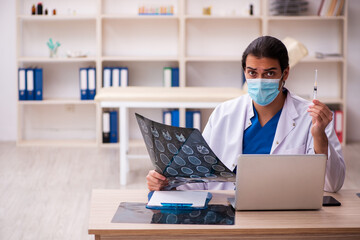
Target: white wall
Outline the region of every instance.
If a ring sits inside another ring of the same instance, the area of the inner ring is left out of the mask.
[[[1,35],[0,40],[0,125],[0,141],[15,141],[17,133],[16,106],[17,92],[15,79],[17,79],[16,60],[16,35],[15,0],[1,0],[0,5],[0,31]],[[360,141],[360,128],[357,126],[360,121],[360,99],[359,95],[360,91],[360,68],[359,64],[360,60],[360,48],[359,50],[360,30],[358,24],[360,21],[360,1],[349,0],[349,24],[348,31],[349,35],[348,40],[348,81],[347,92],[348,112],[347,131],[348,141]]]
[[[348,66],[347,64],[348,72],[347,101],[348,108],[347,117],[347,137],[348,141],[360,141],[360,127],[359,129],[360,116],[360,64],[359,66],[360,60],[360,29],[359,25],[360,21],[360,1],[350,0],[349,3],[349,7],[348,11],[349,15],[348,20]]]
[[[15,0],[1,0],[0,5],[0,77],[0,140],[11,141],[16,140],[17,130],[17,122],[16,117],[17,113],[16,108],[17,95],[16,82],[17,77],[16,62],[16,19]]]

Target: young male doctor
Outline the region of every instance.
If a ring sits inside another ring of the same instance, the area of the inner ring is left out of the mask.
[[[239,97],[221,104],[213,111],[203,132],[203,136],[213,151],[230,170],[236,172],[236,163],[238,154],[326,154],[328,158],[327,162],[324,191],[337,192],[343,185],[345,174],[345,165],[340,144],[334,130],[334,123],[331,111],[326,105],[315,99],[310,102],[295,95],[284,87],[289,75],[289,62],[287,49],[281,41],[271,36],[264,36],[256,39],[247,47],[242,57],[242,64],[248,86],[248,94]],[[193,189],[234,190],[234,183],[211,183],[197,183],[180,186],[177,190]],[[147,176],[147,183],[150,191],[160,190],[168,184],[164,176],[152,170]]]

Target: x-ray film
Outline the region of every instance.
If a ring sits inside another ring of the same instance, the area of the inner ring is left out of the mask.
[[[213,182],[235,182],[235,174],[226,167],[217,157],[209,147],[199,130],[191,128],[187,128],[175,127],[159,123],[146,118],[138,114],[135,114],[148,152],[153,165],[156,171],[168,178],[169,182],[168,188],[172,188],[184,184],[190,183]]]

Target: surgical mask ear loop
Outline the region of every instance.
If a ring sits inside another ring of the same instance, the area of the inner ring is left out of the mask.
[[[279,92],[281,88],[282,89],[284,87],[285,83],[286,82],[282,80],[283,78],[283,76],[284,72],[283,72],[280,78],[280,81],[282,81],[282,84],[280,88],[279,87]]]

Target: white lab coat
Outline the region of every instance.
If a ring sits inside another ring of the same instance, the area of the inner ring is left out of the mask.
[[[252,100],[248,94],[220,104],[212,113],[204,130],[203,135],[208,144],[220,160],[231,170],[235,168],[238,155],[242,153],[243,137],[244,130],[252,124],[250,119],[254,116]],[[287,91],[287,95],[279,120],[272,146],[270,154],[314,154],[313,138],[311,134],[312,118],[306,110],[311,103]],[[325,184],[324,191],[336,192],[342,187],[345,175],[345,165],[340,144],[334,130],[334,120],[328,124],[325,131],[328,138],[328,157],[326,169]],[[180,190],[191,189],[234,190],[234,183],[217,183],[200,183],[184,185],[176,188]]]

